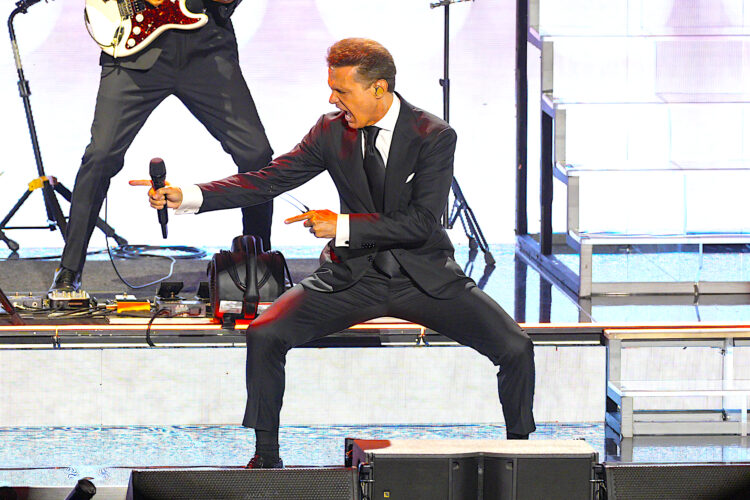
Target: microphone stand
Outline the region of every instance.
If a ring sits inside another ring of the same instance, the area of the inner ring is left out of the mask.
[[[464,231],[469,241],[470,254],[475,256],[478,248],[483,252],[486,266],[494,267],[496,262],[490,251],[486,240],[481,230],[474,214],[462,192],[455,175],[452,180],[452,190],[454,197],[453,205],[449,213],[447,205],[443,218],[444,227],[451,230],[459,217]],[[441,0],[430,4],[431,9],[439,7],[444,7],[444,69],[443,78],[439,80],[443,93],[443,119],[449,123],[450,99],[449,56],[449,24],[450,17],[449,10],[450,4],[472,0]]]
[[[71,198],[71,192],[54,177],[46,175],[44,169],[30,102],[31,93],[29,84],[24,75],[13,23],[15,16],[21,13],[26,13],[30,7],[42,0],[19,0],[8,18],[8,28],[18,76],[18,84],[19,92],[23,102],[37,169],[37,177],[28,184],[28,188],[9,212],[0,222],[0,240],[6,243],[10,250],[15,254],[19,248],[19,244],[6,236],[3,230],[10,229],[47,229],[52,230],[59,229],[64,239],[66,239],[67,222],[59,204],[56,194],[62,195],[69,202]],[[41,188],[47,216],[47,226],[25,226],[9,227],[7,224],[28,198],[33,191]],[[127,245],[127,240],[117,235],[112,228],[99,218],[96,223],[97,227],[113,238],[121,246]]]

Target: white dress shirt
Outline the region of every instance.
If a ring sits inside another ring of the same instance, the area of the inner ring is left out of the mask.
[[[375,145],[383,160],[384,163],[387,167],[388,158],[394,130],[396,125],[400,110],[400,99],[394,94],[392,103],[386,114],[383,118],[373,125],[380,129],[376,138]],[[339,214],[337,218],[336,237],[334,242],[335,246],[349,246],[349,214]],[[364,159],[365,143],[362,129],[358,132],[362,137],[362,153]]]
[[[394,94],[392,104],[383,118],[373,125],[380,129],[375,142],[376,148],[381,155],[384,163],[387,167],[388,158],[394,130],[399,115],[401,103],[399,98]],[[196,185],[189,185],[182,189],[183,199],[179,208],[175,209],[175,215],[198,212],[203,202],[203,197],[200,188]],[[349,246],[349,218],[348,214],[338,214],[336,230],[335,246]],[[361,139],[362,147],[362,153],[364,158],[365,141]],[[364,134],[360,129],[359,134]]]

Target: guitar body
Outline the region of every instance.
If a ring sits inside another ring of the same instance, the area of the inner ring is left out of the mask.
[[[186,0],[166,0],[156,8],[142,0],[86,0],[84,15],[87,28],[91,36],[104,52],[116,58],[132,55],[144,49],[162,33],[170,29],[178,29],[187,30],[200,28],[207,23],[208,17],[203,13],[193,13],[185,7]]]

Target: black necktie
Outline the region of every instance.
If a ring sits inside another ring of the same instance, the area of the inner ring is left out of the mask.
[[[364,168],[367,178],[371,194],[377,211],[382,213],[383,209],[385,175],[385,164],[381,155],[375,145],[376,138],[380,129],[374,126],[368,126],[363,129],[365,142],[364,161]]]
[[[380,129],[374,126],[368,126],[363,129],[365,141],[364,163],[364,167],[373,200],[376,208],[379,212],[383,212],[385,176],[385,165],[381,155],[375,146],[375,142]],[[399,264],[389,250],[385,250],[377,253],[374,260],[374,264],[378,269],[389,277],[393,277],[399,271]]]

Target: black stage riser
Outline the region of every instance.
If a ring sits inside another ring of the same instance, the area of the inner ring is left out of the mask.
[[[607,500],[687,500],[745,500],[750,498],[750,463],[742,464],[721,463],[711,464],[612,464],[604,463]]]
[[[371,463],[373,471],[372,476],[371,499],[389,498],[395,500],[575,500],[589,500],[593,498],[592,482],[592,460],[584,458],[463,457],[434,459],[410,458],[387,458],[375,457]]]
[[[594,497],[594,483],[597,454],[586,442],[545,440],[535,441],[475,440],[362,440],[346,438],[347,462],[359,467],[362,486],[370,499],[417,500],[590,500]]]
[[[311,500],[351,500],[358,498],[356,470],[343,468],[291,469],[252,470],[196,470],[132,471],[126,500]]]
[[[364,486],[369,499],[448,500],[577,500],[588,500],[592,498],[591,475],[591,461],[583,458],[566,458],[457,457],[453,458],[376,458],[372,463],[371,481]],[[355,468],[317,468],[313,469],[248,470],[182,470],[136,471],[132,473],[127,495],[127,500],[219,500],[224,499],[273,500],[361,500],[358,473]]]

